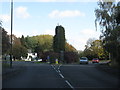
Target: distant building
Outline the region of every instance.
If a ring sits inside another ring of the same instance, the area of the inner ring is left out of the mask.
[[[28,53],[27,58],[25,59],[22,58],[23,60],[28,61],[36,60],[37,56],[37,53]]]

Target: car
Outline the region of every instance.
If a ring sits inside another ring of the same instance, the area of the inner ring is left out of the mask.
[[[86,57],[81,57],[80,60],[80,64],[88,64],[88,58]]]
[[[99,59],[97,58],[93,58],[92,61],[92,63],[99,63]]]

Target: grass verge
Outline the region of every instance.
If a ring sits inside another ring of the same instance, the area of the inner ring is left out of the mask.
[[[115,68],[110,66],[110,62],[109,64],[100,64],[96,66],[97,69],[105,72],[114,76],[117,76],[117,78],[120,74],[120,68]]]

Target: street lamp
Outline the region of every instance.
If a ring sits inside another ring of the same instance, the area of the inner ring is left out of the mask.
[[[10,58],[10,68],[12,68],[12,35],[13,23],[13,0],[11,0],[11,45]]]

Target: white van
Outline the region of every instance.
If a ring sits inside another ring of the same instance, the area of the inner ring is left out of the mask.
[[[80,60],[80,64],[88,64],[88,58],[86,57],[81,57]]]

